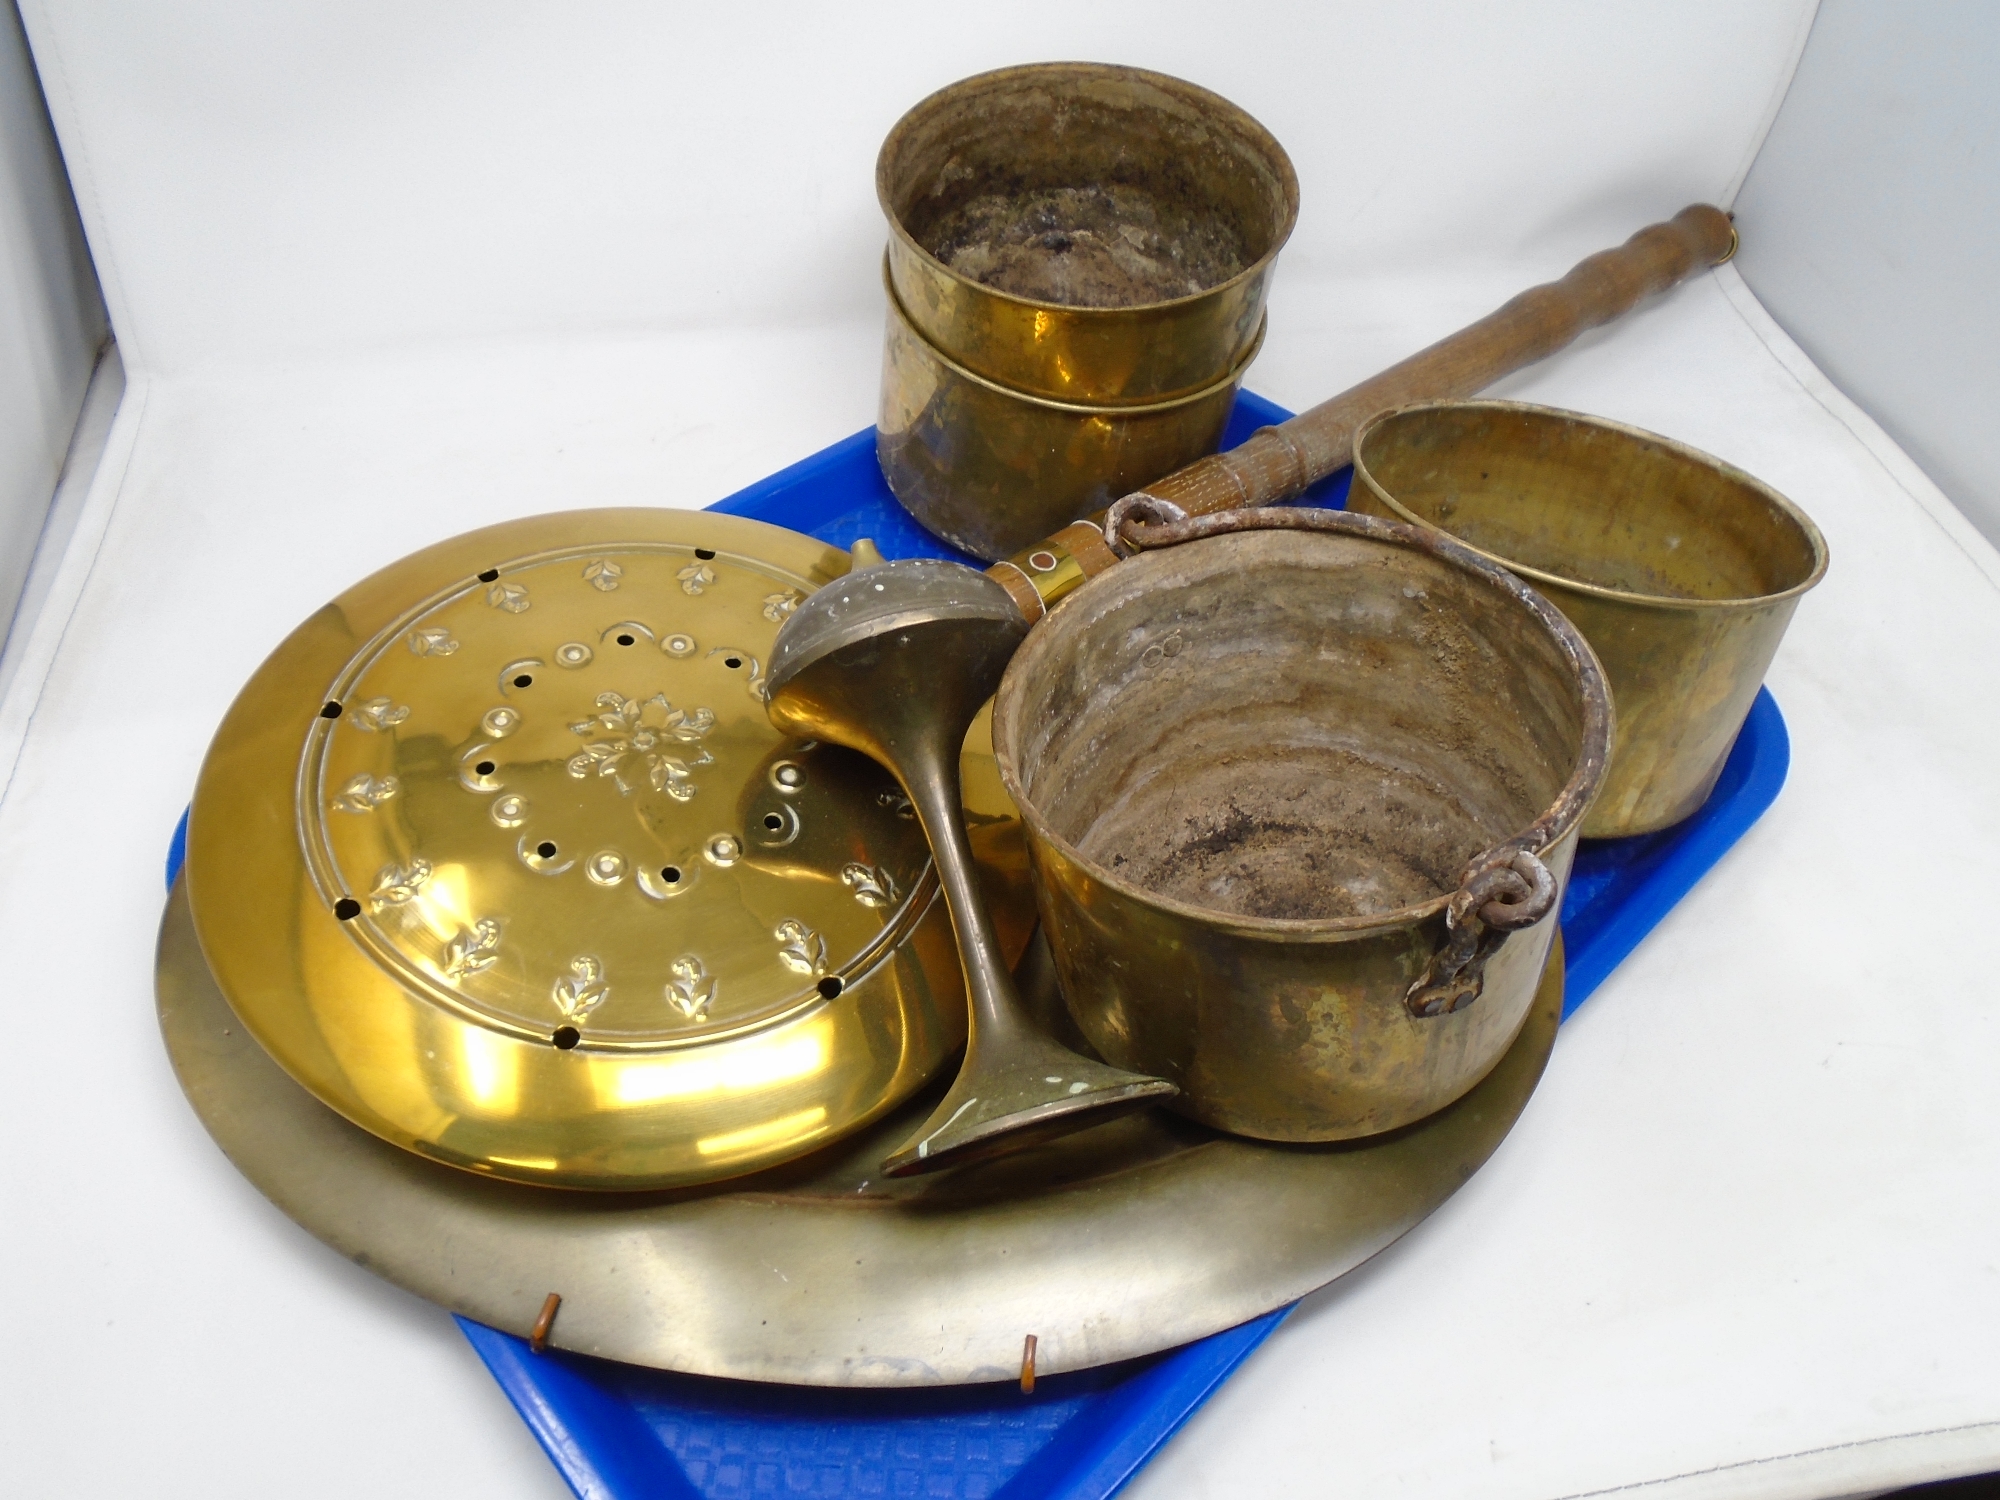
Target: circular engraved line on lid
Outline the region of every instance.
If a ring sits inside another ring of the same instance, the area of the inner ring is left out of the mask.
[[[628,862],[620,852],[607,849],[594,854],[586,863],[585,870],[586,877],[594,884],[605,887],[617,886],[623,880],[628,871]]]
[[[603,592],[615,591],[618,587],[623,573],[622,566],[609,558],[599,558],[588,561],[582,571],[582,578],[594,588]]]
[[[676,658],[684,658],[692,655],[697,649],[697,643],[694,638],[685,634],[677,633],[668,635],[661,642],[661,649],[670,656]]]
[[[560,852],[553,843],[546,841],[532,845],[525,833],[517,841],[517,854],[524,865],[539,874],[558,876],[573,868],[577,861],[574,856],[557,864]]]
[[[409,718],[410,707],[396,704],[389,697],[374,697],[354,705],[347,713],[348,723],[365,732],[381,732],[400,724]]]
[[[700,958],[692,954],[684,954],[669,965],[674,978],[663,987],[666,1001],[685,1019],[698,1022],[706,1019],[718,987],[717,980],[707,972]]]
[[[571,960],[568,974],[557,978],[551,987],[551,996],[564,1018],[572,1024],[580,1023],[609,997],[610,991],[602,962],[594,955],[578,955]]]
[[[728,833],[718,833],[705,842],[702,855],[711,863],[722,868],[732,866],[741,857],[742,847],[737,837]]]
[[[482,718],[481,727],[488,734],[498,739],[513,733],[519,726],[521,721],[520,712],[508,706],[502,705],[489,710]]]
[[[582,642],[566,642],[557,648],[553,654],[553,659],[558,667],[574,670],[583,666],[591,661],[594,653],[588,645]]]
[[[492,821],[499,827],[510,829],[519,827],[527,818],[530,808],[529,800],[517,794],[508,794],[497,799],[488,811]]]

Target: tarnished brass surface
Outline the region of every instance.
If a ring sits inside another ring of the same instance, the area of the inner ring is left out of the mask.
[[[900,502],[927,529],[967,552],[991,561],[1005,557],[1123,494],[1214,451],[1223,435],[1244,370],[1261,345],[1262,323],[1258,323],[1240,360],[1191,393],[1144,405],[1099,406],[1022,394],[984,377],[950,358],[914,328],[892,287],[888,296],[883,385],[876,448],[885,477]]]
[[[1416,404],[1379,416],[1356,433],[1351,508],[1441,529],[1534,582],[1583,631],[1603,662],[1617,708],[1617,730],[1606,788],[1582,831],[1587,838],[1633,835],[1668,827],[1697,811],[1714,785],[1801,596],[1823,577],[1829,561],[1824,539],[1807,515],[1766,484],[1708,454],[1651,433],[1583,414],[1506,401]]]
[[[1074,1131],[1174,1093],[1171,1084],[1105,1066],[1060,1045],[1033,1022],[1016,991],[977,882],[960,807],[958,750],[1028,628],[1004,588],[986,576],[954,562],[912,558],[854,572],[803,601],[784,624],[773,652],[768,700],[772,720],[782,731],[863,752],[893,771],[912,802],[934,855],[964,969],[971,1016],[965,1058],[954,1085],[916,1135],[883,1162],[884,1173],[896,1177],[952,1168]]]
[[[1581,636],[1531,589],[1466,548],[1415,528],[1325,511],[1246,512],[1186,521],[1197,539],[1138,555],[1086,584],[1035,628],[1008,668],[995,703],[993,743],[1026,827],[1042,919],[1069,1008],[1085,1037],[1108,1062],[1171,1079],[1183,1093],[1168,1106],[1230,1132],[1283,1141],[1336,1141],[1402,1127],[1465,1094],[1508,1049],[1527,1014],[1551,942],[1580,823],[1603,778],[1610,714],[1602,676]],[[1510,864],[1537,874],[1541,904],[1512,918],[1468,893]]]
[[[235,1165],[281,1209],[343,1256],[444,1307],[525,1337],[552,1290],[563,1298],[548,1341],[560,1349],[699,1374],[816,1385],[909,1386],[1018,1379],[1024,1335],[1036,1334],[1041,1376],[1170,1348],[1280,1306],[1358,1265],[1427,1216],[1489,1157],[1525,1106],[1553,1044],[1561,1003],[1561,963],[1552,962],[1516,1045],[1467,1098],[1405,1131],[1356,1146],[1279,1148],[1227,1137],[1155,1110],[1011,1158],[942,1177],[882,1182],[876,1164],[934,1105],[936,1085],[834,1149],[741,1182],[673,1193],[559,1193],[454,1172],[354,1129],[292,1082],[246,1032],[219,994],[195,942],[182,881],[163,919],[157,972],[159,1015],[167,1049],[194,1110]]]
[[[186,873],[195,923],[215,977],[246,1025],[296,1079],[359,1126],[438,1161],[499,1177],[571,1187],[654,1187],[734,1176],[807,1151],[876,1117],[920,1085],[963,1041],[963,999],[948,924],[921,832],[893,779],[852,752],[786,740],[768,724],[762,678],[778,625],[802,598],[847,568],[842,551],[761,523],[691,511],[578,511],[502,524],[437,544],[371,576],[308,619],[256,672],[217,731],[194,798]],[[975,732],[966,775],[1010,953],[1029,930],[1014,817]]]
[[[976,374],[1022,393],[1095,405],[1144,404],[1193,393],[1247,361],[1259,336],[1271,267],[1297,216],[1299,186],[1279,143],[1248,114],[1211,92],[1166,75],[1098,63],[1053,63],[1001,69],[957,82],[917,104],[893,128],[877,159],[877,192],[891,229],[886,275],[921,337]],[[1001,265],[1010,254],[1031,264]]]

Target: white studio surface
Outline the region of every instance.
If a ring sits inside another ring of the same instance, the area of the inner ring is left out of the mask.
[[[17,1020],[0,1072],[0,1268],[15,1296],[0,1425],[0,1491],[12,1495],[558,1496],[564,1488],[447,1318],[319,1247],[235,1176],[179,1096],[152,1021],[151,961],[165,847],[216,721],[257,662],[302,617],[362,574],[445,534],[539,510],[618,504],[703,505],[868,423],[878,375],[873,149],[900,110],[956,75],[1037,56],[1116,56],[1199,80],[1247,106],[1294,152],[1306,199],[1252,387],[1304,407],[1694,198],[1726,201],[1754,155],[1811,18],[1810,4],[1485,7],[1239,7],[1219,37],[1212,8],[1018,6],[1004,18],[780,9],[753,21],[636,8],[29,5],[25,16],[124,355],[129,385],[0,724],[0,980]],[[1654,428],[1735,461],[1800,501],[1828,534],[1834,568],[1802,606],[1770,680],[1793,733],[1792,778],[1771,812],[1566,1026],[1538,1098],[1495,1160],[1430,1223],[1301,1310],[1133,1484],[1136,1496],[1840,1496],[2000,1465],[2000,1108],[1991,1081],[2000,1020],[1977,944],[1991,922],[2000,559],[1915,467],[1807,363],[1725,267],[1501,388]]]

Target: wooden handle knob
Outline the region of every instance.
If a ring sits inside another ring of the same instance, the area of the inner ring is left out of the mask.
[[[1588,256],[1557,281],[1532,287],[1475,323],[1277,427],[1261,429],[1240,447],[1211,456],[1145,487],[1142,492],[1194,514],[1282,502],[1350,462],[1354,432],[1377,412],[1418,400],[1443,400],[1472,395],[1514,371],[1554,354],[1589,329],[1617,319],[1646,297],[1670,288],[1697,271],[1729,259],[1737,237],[1726,213],[1699,203],[1636,233],[1621,246]],[[1067,528],[1046,542],[990,569],[1032,621],[1070,589],[1117,561],[1097,530],[1102,516]],[[1046,570],[1028,566],[1029,558],[1058,564]]]

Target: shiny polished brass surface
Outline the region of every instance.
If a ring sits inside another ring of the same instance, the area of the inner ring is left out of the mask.
[[[1024,1334],[1036,1333],[1041,1376],[1171,1348],[1285,1304],[1365,1261],[1443,1203],[1493,1151],[1523,1109],[1549,1055],[1561,1006],[1561,963],[1552,962],[1516,1046],[1467,1098],[1401,1133],[1351,1147],[1273,1147],[1227,1137],[1158,1110],[943,1178],[881,1181],[877,1163],[932,1107],[939,1085],[829,1151],[739,1182],[669,1193],[562,1193],[490,1180],[436,1165],[352,1127],[295,1085],[251,1038],[222,998],[196,944],[182,881],[162,921],[157,977],[159,1018],[171,1061],[197,1115],[238,1168],[279,1207],[342,1256],[451,1310],[526,1337],[552,1289],[563,1298],[549,1344],[580,1353],[714,1376],[830,1386],[914,1386],[1018,1379]]]
[[[1276,1141],[1329,1141],[1371,1135],[1419,1120],[1470,1090],[1506,1052],[1526,1018],[1548,953],[1580,823],[1602,780],[1610,724],[1604,680],[1581,635],[1533,590],[1469,549],[1413,527],[1329,511],[1266,509],[1123,530],[1126,541],[1156,546],[1086,584],[1033,631],[1006,671],[994,706],[994,749],[1028,832],[1039,906],[1067,1005],[1086,1039],[1112,1064],[1168,1077],[1183,1091],[1169,1106],[1219,1129]]]
[[[1617,730],[1606,787],[1583,830],[1585,837],[1623,837],[1667,827],[1694,813],[1709,796],[1801,596],[1823,578],[1829,561],[1825,541],[1809,517],[1768,485],[1712,456],[1655,434],[1583,414],[1506,401],[1418,404],[1379,416],[1356,433],[1351,508],[1441,529],[1534,582],[1584,632],[1602,660],[1617,706]]]
[[[882,1163],[888,1176],[904,1176],[956,1167],[1083,1128],[1174,1093],[1172,1084],[1108,1067],[1063,1047],[1031,1021],[1009,975],[1003,951],[975,880],[958,787],[958,750],[1028,628],[999,584],[956,563],[914,558],[860,570],[810,596],[786,620],[773,651],[768,701],[772,721],[783,731],[863,752],[892,770],[913,804],[935,858],[965,973],[971,1020],[964,1062],[950,1091],[915,1136]]]
[[[1131,490],[1213,452],[1223,435],[1244,370],[1262,343],[1259,323],[1242,358],[1194,391],[1144,405],[1106,406],[1051,399],[1010,390],[950,358],[915,328],[891,287],[888,298],[883,385],[876,448],[885,477],[900,502],[925,528],[972,555],[995,561]]]
[[[769,725],[761,692],[777,627],[808,593],[846,570],[847,555],[803,536],[737,518],[670,510],[575,511],[508,523],[442,542],[373,575],[312,616],[260,668],[229,711],[204,762],[190,824],[187,876],[194,921],[217,981],[256,1038],[311,1092],[383,1139],[469,1171],[570,1188],[645,1188],[739,1175],[814,1148],[893,1108],[963,1040],[963,999],[947,921],[922,835],[893,779],[851,752],[786,740]],[[1011,845],[1012,811],[976,741],[965,786],[976,805],[1010,952],[1027,940],[1023,859]]]
[[[1278,142],[1249,115],[1213,93],[1177,79],[1133,68],[1089,63],[1054,63],[1008,68],[962,80],[926,98],[897,122],[877,158],[877,193],[891,228],[887,268],[890,285],[921,337],[975,374],[1021,393],[1095,405],[1144,404],[1193,393],[1247,362],[1259,337],[1271,268],[1298,215],[1297,176]]]

